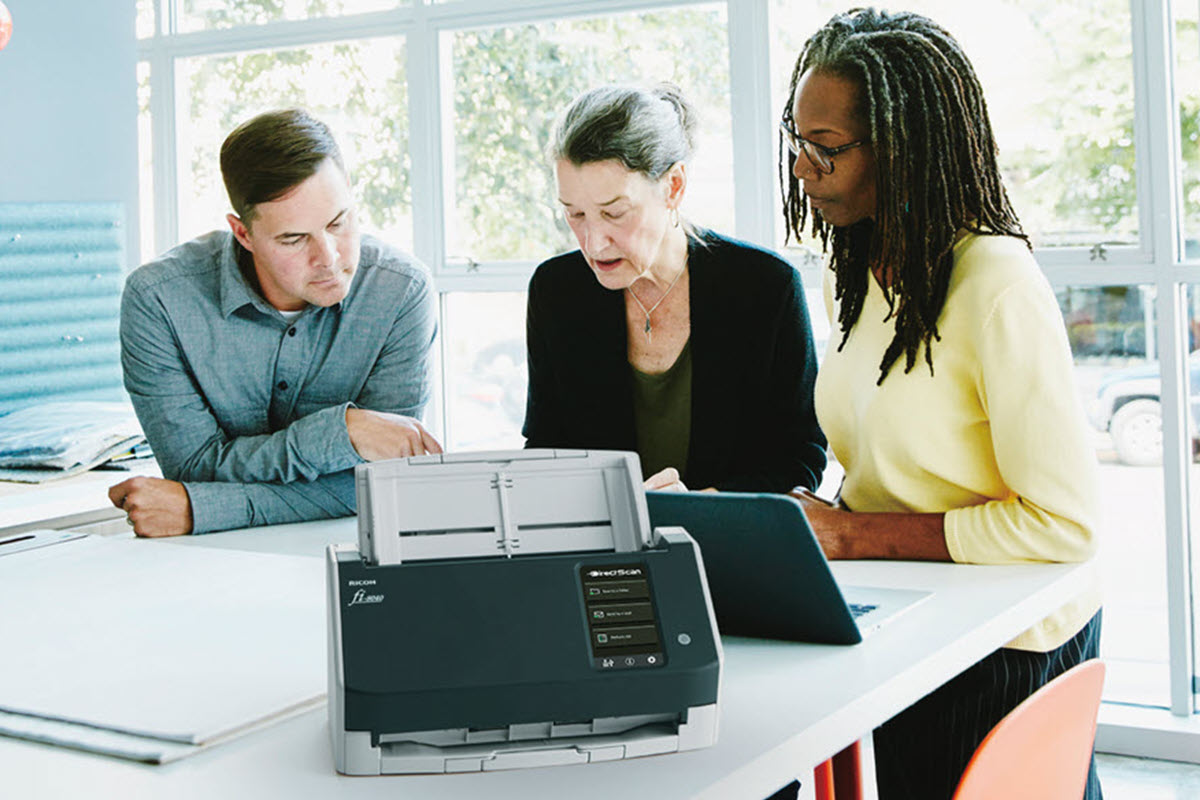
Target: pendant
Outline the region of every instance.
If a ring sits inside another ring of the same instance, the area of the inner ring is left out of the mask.
[[[646,318],[644,330],[648,343],[652,342],[651,325],[650,317],[647,314]]]

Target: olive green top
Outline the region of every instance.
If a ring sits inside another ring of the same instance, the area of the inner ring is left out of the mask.
[[[638,449],[644,477],[648,477],[669,466],[673,466],[683,475],[686,468],[689,450],[692,390],[692,359],[689,339],[674,363],[667,371],[657,374],[647,374],[631,366],[633,390],[633,405]]]

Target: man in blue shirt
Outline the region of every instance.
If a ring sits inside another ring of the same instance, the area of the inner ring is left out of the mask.
[[[109,488],[110,500],[125,511],[138,536],[166,536],[348,515],[355,513],[354,466],[365,461],[441,452],[440,445],[418,419],[430,397],[429,362],[436,330],[435,299],[426,268],[413,258],[359,232],[342,155],[327,127],[302,110],[265,113],[239,126],[221,146],[221,170],[234,212],[227,216],[231,231],[216,231],[179,246],[135,271],[126,282],[121,311],[121,342],[124,382],[165,479],[136,477]]]

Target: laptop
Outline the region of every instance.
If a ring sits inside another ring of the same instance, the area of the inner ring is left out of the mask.
[[[932,594],[924,591],[838,585],[798,500],[786,495],[724,492],[646,492],[651,527],[682,526],[700,545],[720,633],[814,643],[853,644]]]

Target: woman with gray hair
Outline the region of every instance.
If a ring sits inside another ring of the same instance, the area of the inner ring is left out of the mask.
[[[650,90],[620,86],[600,86],[577,97],[558,121],[551,147],[560,204],[581,249],[548,260],[538,267],[529,286],[527,320],[529,387],[524,432],[529,447],[637,450],[649,488],[701,487],[748,491],[787,491],[797,486],[817,487],[825,465],[825,441],[812,409],[816,362],[804,295],[798,272],[776,254],[689,224],[681,215],[695,128],[694,110],[675,86],[663,85]]]

